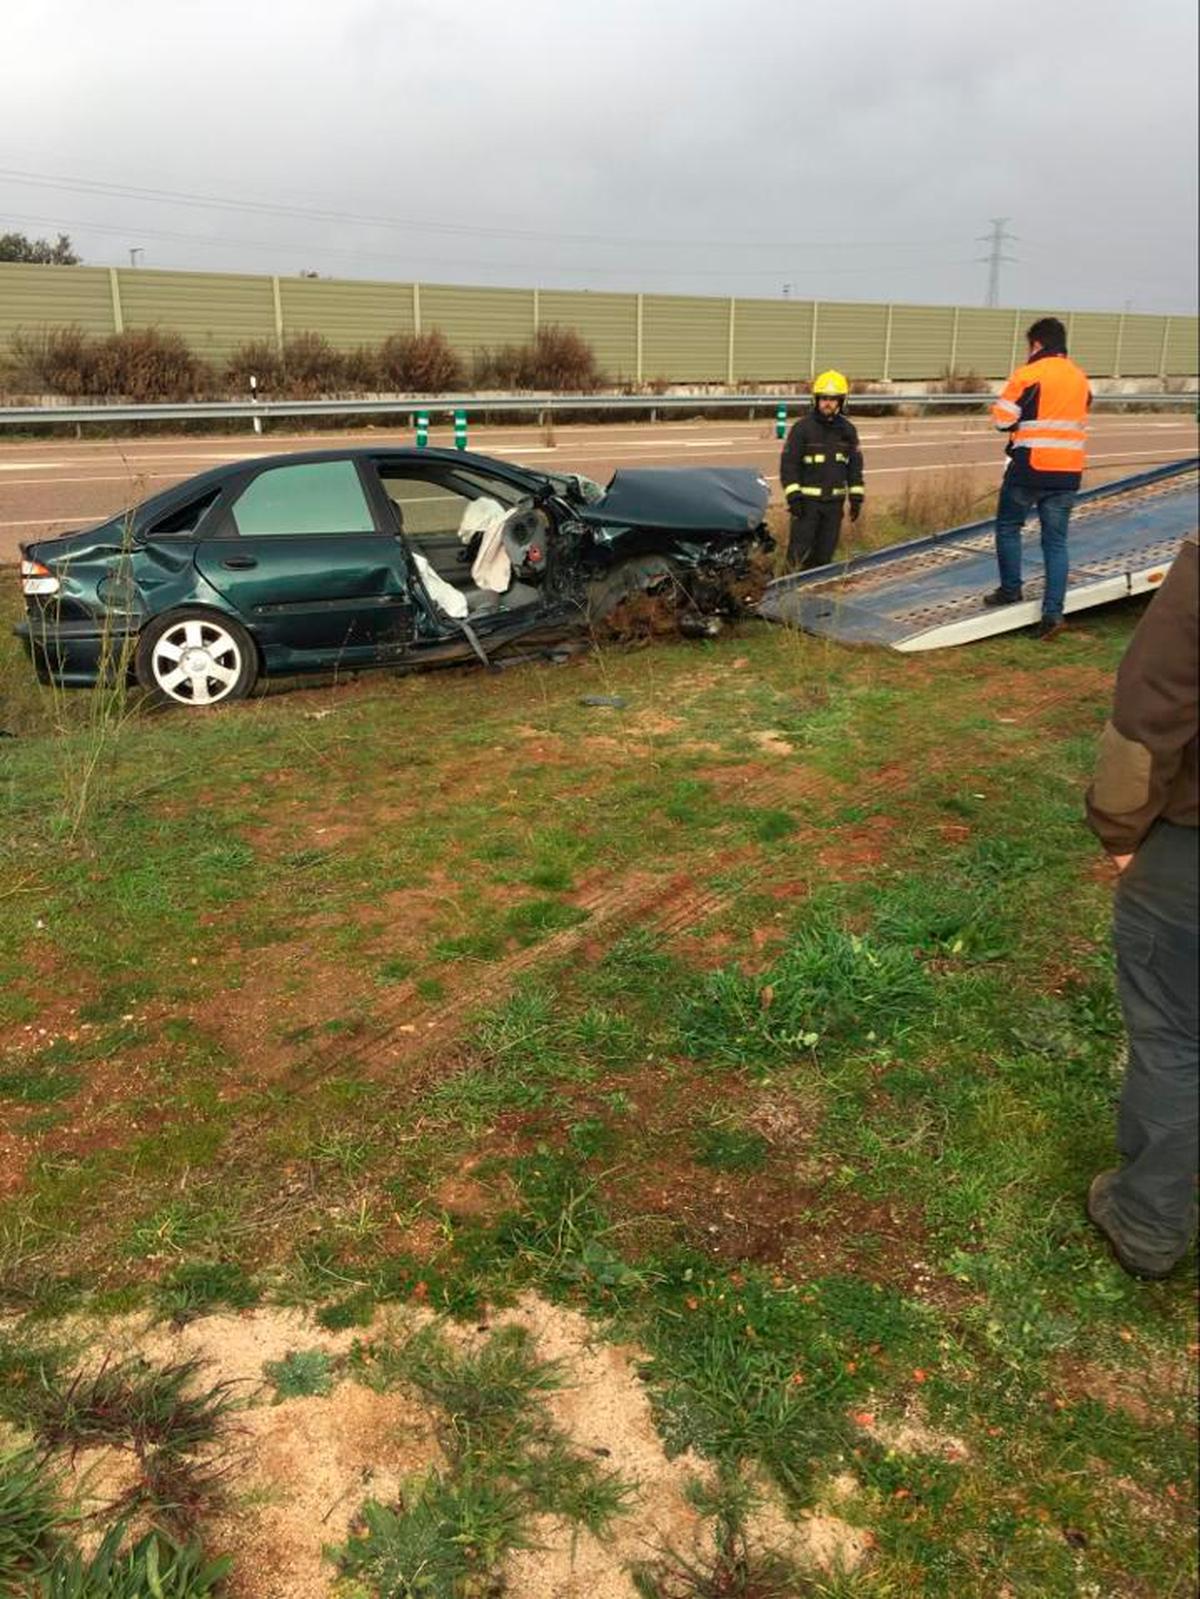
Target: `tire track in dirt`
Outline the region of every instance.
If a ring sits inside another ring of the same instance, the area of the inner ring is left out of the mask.
[[[443,1050],[459,1036],[472,1016],[505,999],[525,973],[564,961],[600,939],[611,945],[624,934],[641,926],[663,945],[728,910],[737,895],[695,880],[697,872],[731,864],[729,854],[699,860],[690,867],[676,866],[665,878],[641,868],[613,882],[598,884],[574,901],[587,918],[480,970],[442,1001],[423,1002],[411,983],[399,986],[367,1036],[324,1043],[295,1064],[284,1079],[292,1088],[311,1085],[341,1069],[391,1069],[402,1062],[414,1067],[435,1050]],[[888,762],[851,786],[780,754],[778,771],[743,779],[746,801],[756,809],[791,808],[808,800],[838,800],[868,807],[906,792],[947,769],[968,750],[963,744],[912,752],[907,763]],[[1077,701],[1092,686],[1073,668],[1065,668],[1012,707],[1022,721],[1032,721],[1056,707]],[[828,838],[828,830],[808,825],[791,835],[793,848]]]

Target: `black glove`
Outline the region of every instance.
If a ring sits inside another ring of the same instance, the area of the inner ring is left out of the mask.
[[[804,504],[804,499],[802,495],[798,493],[793,493],[787,497],[787,504],[790,512],[794,515],[799,515]]]
[[[850,499],[849,515],[851,523],[857,522],[861,513],[863,505],[863,499],[860,495]]]

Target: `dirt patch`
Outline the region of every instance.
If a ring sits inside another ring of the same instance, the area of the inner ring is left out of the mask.
[[[480,1161],[473,1159],[464,1163],[458,1171],[447,1176],[439,1184],[432,1197],[433,1206],[457,1219],[473,1219],[490,1217],[516,1203],[516,1191],[509,1176],[503,1173],[486,1183],[474,1176],[474,1170]]]
[[[534,1540],[543,1546],[511,1556],[505,1573],[512,1599],[636,1599],[627,1567],[664,1543],[693,1547],[703,1524],[683,1495],[689,1478],[709,1475],[703,1461],[689,1453],[668,1460],[652,1418],[648,1395],[636,1372],[641,1351],[599,1342],[591,1325],[578,1313],[549,1305],[529,1295],[501,1320],[525,1326],[535,1339],[540,1358],[560,1361],[570,1376],[570,1385],[550,1398],[551,1417],[583,1454],[592,1454],[637,1490],[628,1510],[600,1541],[545,1518],[533,1528]]]
[[[248,1413],[243,1422],[254,1467],[246,1479],[243,1507],[214,1523],[212,1543],[235,1554],[235,1570],[229,1590],[241,1599],[322,1599],[328,1592],[332,1568],[322,1555],[322,1544],[343,1542],[365,1498],[394,1502],[403,1479],[442,1460],[434,1435],[432,1419],[416,1402],[401,1394],[379,1394],[345,1381],[326,1399],[296,1399]]]
[[[1024,722],[1053,707],[1089,701],[1099,707],[1107,705],[1112,693],[1112,678],[1110,672],[1094,666],[1070,664],[1025,671],[1013,669],[1000,673],[987,669],[977,669],[969,673],[972,694],[981,706],[996,710],[998,722]]]
[[[325,958],[308,943],[290,942],[241,952],[233,960],[246,976],[242,987],[223,989],[193,1005],[190,1015],[201,1029],[218,1039],[239,1068],[239,1077],[248,1082],[271,1081],[312,1046],[312,1041],[327,1024],[341,1021],[369,991],[367,979]]]
[[[752,740],[763,752],[774,755],[791,755],[796,753],[795,745],[790,742],[783,733],[776,730],[760,730],[751,734]]]
[[[822,871],[840,880],[847,880],[878,866],[887,855],[897,823],[894,817],[880,813],[866,823],[840,826],[818,850],[817,860]]]
[[[888,1417],[875,1414],[867,1401],[863,1409],[855,1412],[852,1418],[862,1431],[888,1449],[902,1454],[936,1456],[955,1463],[970,1459],[969,1447],[959,1437],[938,1431],[930,1425],[922,1407],[915,1401],[909,1404],[901,1417]]]
[[[867,1529],[857,1527],[836,1515],[814,1511],[803,1512],[797,1520],[790,1519],[767,1484],[759,1482],[761,1501],[748,1515],[746,1527],[747,1546],[752,1554],[783,1556],[802,1569],[850,1575],[862,1565],[875,1545],[874,1535]]]
[[[1170,1358],[1159,1357],[1148,1365],[1119,1370],[1095,1362],[1060,1359],[1054,1366],[1055,1384],[1051,1395],[1052,1403],[1092,1401],[1111,1411],[1123,1413],[1138,1425],[1147,1428],[1159,1428],[1173,1409],[1182,1404],[1192,1413],[1196,1384],[1195,1365],[1190,1358],[1179,1356]]]

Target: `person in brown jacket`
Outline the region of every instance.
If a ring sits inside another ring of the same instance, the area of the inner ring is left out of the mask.
[[[1088,822],[1110,855],[1118,873],[1114,917],[1118,989],[1128,1035],[1128,1058],[1117,1122],[1117,1143],[1125,1164],[1096,1176],[1087,1195],[1088,1216],[1108,1240],[1120,1265],[1135,1276],[1165,1277],[1186,1253],[1195,1227],[1200,1042],[1198,1038],[1197,966],[1200,959],[1200,856],[1198,852],[1198,741],[1200,552],[1194,533],[1182,546],[1161,588],[1142,617],[1118,670],[1113,710],[1103,732],[1095,775],[1087,796]]]

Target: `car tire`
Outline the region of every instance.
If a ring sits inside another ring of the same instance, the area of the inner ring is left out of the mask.
[[[141,632],[134,661],[137,680],[158,703],[193,709],[208,708],[241,699],[250,692],[259,674],[258,652],[252,638],[240,622],[216,612],[196,608],[176,610],[154,620]]]

